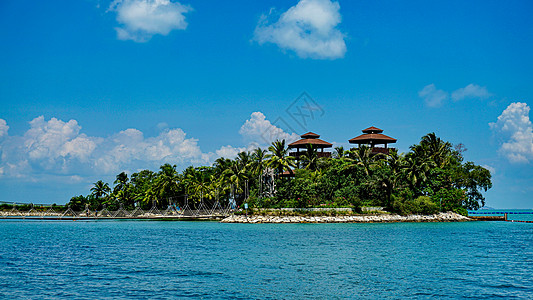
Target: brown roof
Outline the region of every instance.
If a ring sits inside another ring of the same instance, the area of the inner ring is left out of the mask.
[[[317,134],[312,132],[307,132],[309,133],[306,133],[300,136],[305,139],[306,138],[318,138],[321,136]]]
[[[374,134],[364,134],[356,137],[349,140],[350,143],[361,144],[369,143],[376,144],[380,144],[395,143],[397,140],[388,136],[378,133]]]
[[[308,144],[312,145],[317,148],[328,148],[332,147],[332,144],[324,141],[320,139],[310,138],[305,138],[307,139],[302,139],[292,143],[287,146],[290,148],[305,148]]]
[[[373,126],[370,127],[361,131],[364,133],[382,133],[383,131],[383,130]]]
[[[292,171],[287,171],[289,170],[285,171],[281,174],[279,174],[283,177],[293,177],[295,176],[294,171],[290,170]]]

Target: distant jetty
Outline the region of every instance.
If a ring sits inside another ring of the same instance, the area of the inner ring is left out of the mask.
[[[447,212],[430,215],[410,215],[404,216],[396,214],[355,215],[337,216],[274,216],[252,215],[248,216],[244,215],[232,215],[222,220],[221,223],[381,223],[404,222],[455,222],[472,221],[472,219],[453,212]]]

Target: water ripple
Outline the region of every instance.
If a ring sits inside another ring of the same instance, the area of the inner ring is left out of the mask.
[[[0,221],[0,297],[5,298],[46,299],[68,298],[77,299],[163,299],[174,298],[241,299],[260,298],[269,299],[292,298],[506,298],[533,299],[533,256],[533,225],[499,222],[400,224],[224,224],[209,222],[133,222],[126,221],[56,222]]]

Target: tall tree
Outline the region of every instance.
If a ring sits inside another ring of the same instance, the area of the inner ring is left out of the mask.
[[[115,186],[113,190],[112,197],[116,199],[119,204],[123,204],[125,208],[133,208],[134,204],[134,199],[132,196],[132,186],[127,182],[129,181],[128,176],[125,172],[122,172],[116,176],[116,180],[114,182]]]
[[[336,159],[340,159],[345,157],[345,151],[343,146],[337,146],[339,147],[335,147],[334,150],[332,157]]]
[[[91,189],[92,195],[99,199],[104,197],[108,196],[111,191],[111,190],[108,184],[103,182],[104,181],[100,180],[96,182],[95,182],[93,187]]]
[[[116,180],[114,182],[115,186],[114,188],[114,192],[117,192],[125,189],[129,180],[128,175],[124,172],[122,172],[116,176]]]
[[[253,152],[250,167],[250,169],[253,175],[261,175],[266,166],[266,155],[267,151],[260,148],[256,148]]]
[[[143,170],[137,173],[133,173],[131,176],[131,181],[132,197],[135,202],[139,203],[144,202],[145,206],[151,205],[151,199],[146,200],[147,192],[151,189],[154,184],[154,180],[157,174],[149,170]]]
[[[464,190],[467,197],[464,204],[467,209],[478,209],[485,205],[485,199],[480,191],[486,191],[492,187],[491,176],[490,171],[480,166],[478,166],[471,162],[467,162],[457,169],[457,173],[455,177],[457,177],[456,186]]]
[[[209,167],[205,167],[193,168],[191,167],[186,170],[186,174],[184,179],[186,182],[187,190],[187,194],[191,197],[189,198],[197,203],[206,198],[209,199],[214,195],[210,190],[212,177],[211,177],[213,170]]]
[[[266,155],[267,151],[262,149],[258,147],[253,151],[252,156],[252,160],[250,164],[250,169],[251,175],[257,178],[257,182],[258,194],[261,197],[263,193],[263,173],[266,167]]]
[[[317,151],[311,144],[310,144],[306,146],[306,150],[299,158],[302,162],[305,169],[310,169],[308,170],[316,171],[317,169],[319,159]]]
[[[353,148],[349,151],[348,160],[353,164],[360,166],[364,171],[367,176],[370,176],[372,167],[376,164],[377,160],[382,157],[380,154],[372,154],[372,148],[362,145],[356,148]]]
[[[180,188],[179,184],[180,177],[176,169],[176,165],[172,165],[167,163],[161,166],[154,183],[156,184],[154,189],[158,197],[157,201],[161,208],[168,204],[171,197],[175,197],[179,194]]]
[[[285,140],[279,141],[281,140],[277,140],[267,149],[271,152],[266,156],[268,160],[267,165],[275,170],[276,170],[276,175],[279,176],[286,170],[293,173],[292,168],[296,167],[295,161],[294,157],[288,155],[288,149],[285,145]]]
[[[221,157],[217,159],[216,159],[213,165],[214,169],[214,174],[220,177],[225,170],[229,168],[232,162],[232,160],[227,158]]]
[[[420,144],[414,147],[420,147],[424,155],[428,157],[432,161],[436,167],[442,168],[446,166],[450,161],[452,157],[452,144],[448,142],[445,142],[438,137],[437,137],[435,133],[430,133],[422,137]]]
[[[392,206],[391,197],[395,189],[401,186],[404,178],[403,173],[404,168],[406,163],[404,155],[398,154],[396,150],[391,149],[386,159],[380,160],[378,162],[378,167],[377,169],[381,172],[377,172],[373,178],[373,183],[377,185],[383,189],[385,193],[385,201],[384,205],[389,208]]]
[[[404,174],[412,191],[416,194],[421,194],[420,188],[421,184],[427,180],[427,174],[432,166],[432,162],[427,159],[429,158],[422,153],[418,153],[416,148],[411,152],[407,154],[405,161]]]
[[[244,192],[245,192],[245,184],[248,179],[246,166],[239,160],[234,160],[229,168],[224,171],[223,176],[223,181],[226,186],[230,188],[237,205],[240,205],[244,201],[246,196]]]

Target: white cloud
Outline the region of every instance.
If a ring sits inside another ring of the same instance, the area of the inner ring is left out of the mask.
[[[30,122],[30,129],[23,135],[23,150],[27,155],[28,160],[33,163],[40,165],[43,169],[49,169],[56,168],[63,169],[67,167],[69,157],[87,161],[88,156],[92,154],[98,142],[98,139],[90,138],[83,134],[78,134],[81,128],[75,120],[64,122],[55,118],[45,121],[43,116],[39,116]]]
[[[331,59],[343,58],[346,51],[346,47],[344,39],[345,35],[340,30],[336,28],[341,21],[340,6],[338,2],[332,2],[328,0],[301,0],[298,4],[292,7],[281,15],[277,22],[271,23],[267,20],[268,16],[263,15],[256,28],[254,34],[254,38],[259,44],[272,43],[283,49],[292,50],[301,58]]]
[[[0,121],[0,128],[4,128],[0,142],[0,177],[24,178],[31,181],[41,181],[53,178],[63,178],[66,182],[76,183],[92,176],[112,176],[122,171],[136,171],[144,169],[156,170],[164,163],[175,164],[183,168],[192,164],[210,165],[216,157],[234,158],[239,152],[250,151],[260,145],[266,148],[272,141],[265,139],[264,132],[274,132],[279,138],[283,138],[290,142],[299,137],[295,134],[289,134],[274,125],[260,112],[254,112],[244,123],[239,131],[245,142],[245,146],[224,146],[214,152],[202,152],[197,139],[191,138],[180,128],[164,129],[156,136],[146,138],[141,130],[129,128],[106,137],[89,136],[81,132],[82,128],[76,120],[63,121],[56,118],[48,120],[41,116],[29,122],[30,128],[21,136],[7,136],[7,125]]]
[[[244,147],[234,147],[230,145],[226,145],[228,146],[223,146],[219,149],[215,151],[217,157],[221,157],[225,158],[234,159],[240,152],[247,151],[248,149]]]
[[[469,98],[472,98],[485,99],[491,96],[491,93],[489,93],[486,87],[482,87],[478,85],[474,84],[470,84],[466,86],[466,87],[458,89],[453,92],[451,96],[452,100],[457,101]]]
[[[533,126],[529,116],[530,108],[527,103],[515,102],[509,105],[502,113],[494,123],[489,123],[490,127],[497,136],[503,141],[500,148],[500,153],[508,158],[509,161],[515,163],[528,163],[533,157]]]
[[[0,119],[0,138],[4,137],[2,136],[7,136],[8,130],[9,130],[9,126],[8,126],[6,121],[4,119]]]
[[[116,19],[118,23],[122,24],[122,27],[116,27],[117,34],[117,38],[121,40],[132,40],[136,42],[146,42],[154,35],[158,34],[163,35],[168,35],[171,30],[183,30],[187,28],[188,24],[185,19],[185,14],[193,10],[190,6],[167,0],[114,0],[107,11],[115,11],[117,15]]]
[[[96,168],[106,173],[110,173],[125,169],[155,168],[164,163],[169,163],[181,165],[196,163],[208,163],[209,157],[202,153],[197,139],[191,138],[187,138],[186,134],[183,130],[178,128],[165,130],[155,137],[145,138],[142,132],[136,129],[129,128],[110,137],[103,143],[99,154],[96,158],[94,163]]]
[[[285,139],[288,143],[296,140],[300,137],[294,133],[290,134],[285,132],[280,128],[272,124],[266,117],[263,113],[259,112],[253,112],[250,117],[250,119],[245,122],[240,129],[239,132],[247,142],[259,145],[270,145],[273,141],[277,140],[281,140]]]
[[[423,98],[427,106],[432,107],[438,107],[442,106],[443,102],[448,99],[448,93],[442,90],[438,90],[434,84],[430,84],[426,86],[422,89],[422,90],[418,92],[419,97]]]
[[[485,168],[486,169],[490,171],[488,172],[492,173],[490,174],[494,176],[496,173],[496,169],[493,167],[489,165],[482,165],[481,167]]]
[[[8,136],[0,144],[1,157],[0,161],[1,175],[15,177],[24,177],[33,178],[37,174],[84,176],[94,174],[111,174],[127,169],[134,170],[147,168],[156,169],[163,163],[179,164],[184,165],[198,163],[209,163],[212,154],[202,153],[197,140],[192,138],[187,138],[185,132],[179,128],[163,130],[158,136],[145,138],[142,132],[136,129],[130,128],[108,137],[92,137],[80,132],[81,128],[76,120],[66,122],[53,118],[47,121],[41,115],[30,122],[30,129],[21,136]]]
[[[280,128],[272,124],[262,112],[253,112],[250,117],[240,128],[239,133],[247,145],[243,147],[236,147],[229,145],[223,146],[219,149],[215,151],[216,156],[232,159],[236,157],[238,153],[245,151],[252,151],[259,146],[265,149],[275,140],[281,140],[285,139],[287,144],[300,138],[296,133],[288,134]]]

